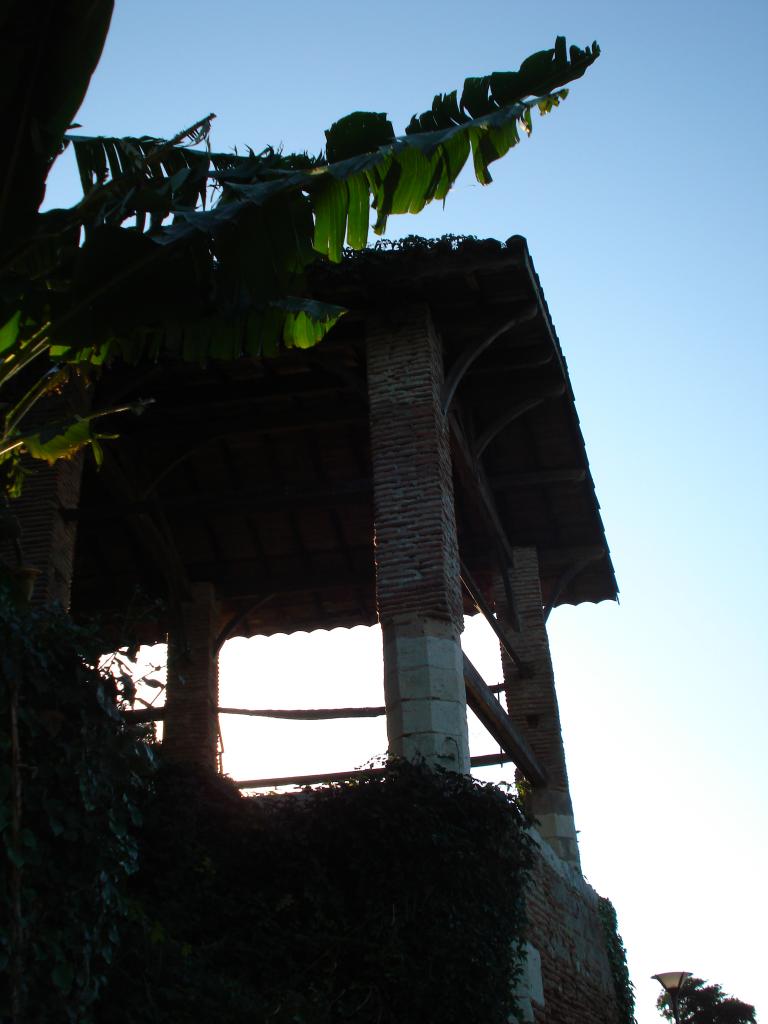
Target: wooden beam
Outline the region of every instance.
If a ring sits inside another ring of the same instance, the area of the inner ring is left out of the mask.
[[[235,781],[234,785],[240,789],[270,789],[288,785],[299,786],[305,786],[343,782],[364,778],[374,778],[384,774],[385,769],[381,768],[352,770],[344,772],[326,773]],[[513,760],[509,756],[502,754],[472,756],[470,760],[471,767],[483,767],[507,763]]]
[[[554,353],[550,348],[546,348],[540,344],[533,344],[514,351],[514,355],[495,360],[493,366],[474,367],[471,374],[473,379],[498,379],[500,373],[537,369],[547,365],[554,359]]]
[[[325,591],[350,587],[371,588],[375,582],[374,552],[372,547],[363,549],[350,548],[354,565],[351,569],[346,562],[342,565],[343,555],[339,554],[333,567],[307,569],[298,565],[294,571],[266,572],[260,559],[240,559],[225,563],[213,561],[191,563],[187,566],[191,579],[208,580],[215,584],[223,597],[258,600],[264,593],[274,594],[276,602],[281,595],[311,591]]]
[[[486,767],[505,764],[510,762],[514,763],[512,758],[508,755],[502,752],[488,755],[476,755],[471,758],[471,763],[472,767]]]
[[[457,388],[472,363],[500,337],[522,324],[534,318],[540,310],[537,302],[528,302],[519,313],[504,322],[489,333],[474,342],[474,344],[463,347],[459,356],[452,365],[445,379],[442,391],[441,404],[443,412],[447,413]]]
[[[548,469],[524,472],[513,472],[493,475],[489,477],[489,484],[493,490],[509,490],[531,488],[553,485],[582,483],[586,478],[587,474],[586,468],[568,468],[566,469]]]
[[[482,677],[465,654],[463,660],[463,670],[468,705],[477,716],[488,731],[510,757],[518,768],[533,785],[544,786],[548,777],[527,742],[514,723],[491,693]]]
[[[122,503],[102,503],[79,508],[62,508],[62,514],[67,520],[109,521],[149,512],[154,508],[162,508],[166,513],[191,507],[198,511],[213,511],[281,508],[291,506],[307,507],[330,506],[372,497],[372,483],[369,477],[312,486],[284,485],[280,487],[248,489],[222,492],[214,491],[186,494],[160,499],[151,499]]]
[[[140,379],[127,387],[119,383],[124,379],[121,375],[111,374],[104,376],[103,382],[115,380],[120,386],[121,403],[141,394],[151,393],[158,400],[155,409],[164,417],[183,418],[204,409],[212,415],[238,409],[244,412],[265,404],[273,406],[278,400],[288,403],[293,399],[326,397],[331,399],[346,389],[332,373],[319,374],[305,363],[299,369],[298,362],[294,357],[291,373],[257,374],[240,378],[223,379],[219,377],[212,381],[210,372],[200,372],[200,368],[190,367],[190,375],[183,378],[180,386],[175,372],[168,381],[162,378],[147,382]],[[103,404],[114,405],[116,401],[105,402],[102,397]],[[100,386],[96,392],[101,397],[102,391]]]
[[[531,397],[520,401],[514,404],[488,426],[476,442],[474,448],[475,457],[479,458],[488,446],[501,432],[526,413],[537,407],[548,399],[561,396],[564,392],[565,386],[564,381],[559,381],[548,388]]]
[[[485,600],[479,588],[473,579],[465,564],[461,561],[461,581],[467,592],[496,635],[504,651],[515,665],[523,678],[528,678],[531,674],[529,667],[522,661],[512,647],[504,629],[494,615],[492,610]]]
[[[383,774],[384,769],[364,769],[343,772],[325,773],[235,781],[234,785],[240,789],[272,789],[284,786],[306,786],[337,783],[349,781],[361,778],[373,778]]]
[[[452,441],[453,464],[457,475],[463,484],[466,495],[475,506],[485,526],[489,536],[501,549],[504,556],[511,565],[513,561],[513,549],[499,515],[491,487],[481,463],[475,456],[465,436],[458,418],[453,411],[449,416]]]
[[[104,503],[75,508],[65,507],[60,510],[66,520],[109,522],[160,508],[167,513],[192,507],[202,511],[279,508],[292,506],[309,507],[333,506],[372,497],[372,482],[369,476],[348,480],[312,485],[251,488],[224,492],[215,491],[181,495],[160,499]],[[487,478],[491,491],[521,489],[551,485],[581,483],[587,478],[586,468],[565,468],[495,474]]]
[[[218,714],[222,714],[299,721],[317,721],[358,718],[370,718],[383,716],[386,712],[385,706],[377,707],[330,708],[322,709],[245,709],[220,707],[216,709]],[[165,717],[165,706],[156,708],[152,707],[126,710],[121,713],[126,721],[133,723],[163,721]]]
[[[508,567],[514,563],[512,547],[498,512],[494,496],[481,462],[474,455],[465,436],[458,416],[454,410],[449,416],[452,444],[453,469],[463,485],[464,493],[476,509],[495,550],[506,593],[509,613],[513,625],[518,626],[518,617],[508,576]]]
[[[386,712],[385,706],[379,707],[364,707],[311,709],[259,710],[224,708],[217,708],[219,714],[238,715],[300,721],[315,721],[360,718],[371,718],[383,716]]]
[[[165,580],[172,604],[185,599],[190,594],[190,581],[182,559],[173,541],[171,531],[161,528],[154,515],[149,509],[127,520],[128,528],[142,547],[159,568]],[[135,501],[137,496],[136,489],[111,452],[105,450],[101,473],[105,485],[118,503]]]
[[[328,431],[351,425],[357,425],[367,420],[367,409],[357,400],[354,409],[348,401],[339,408],[339,402],[322,408],[331,410],[326,416],[323,411],[303,412],[287,410],[278,415],[273,411],[224,410],[216,415],[208,415],[203,407],[204,418],[201,423],[201,410],[192,408],[181,414],[166,417],[163,421],[164,437],[174,437],[177,433],[194,448],[222,436],[245,434],[249,436],[261,436],[287,433]],[[155,435],[158,429],[157,421],[134,426],[126,437],[135,438],[141,443],[149,435]]]

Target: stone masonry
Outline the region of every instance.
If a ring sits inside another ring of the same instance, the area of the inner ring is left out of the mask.
[[[508,607],[505,589],[501,580],[496,580],[494,597],[497,614],[510,639],[513,648],[530,670],[529,676],[525,678],[502,650],[502,660],[508,713],[527,738],[536,756],[549,776],[547,787],[534,787],[531,796],[531,809],[542,835],[564,861],[579,865],[579,855],[567,774],[553,670],[542,606],[537,553],[534,548],[515,548],[510,582],[515,604],[516,617]]]
[[[374,487],[376,580],[378,612],[383,634],[384,680],[390,753],[463,772],[470,770],[460,636],[463,621],[448,424],[439,404],[443,379],[442,346],[425,305],[401,310],[387,322],[370,322],[367,331],[368,386]]]
[[[527,964],[516,990],[520,1009],[517,1024],[615,1024],[620,1017],[614,980],[607,954],[606,937],[598,910],[599,897],[582,876],[577,866],[564,862],[536,830],[531,830],[538,849],[526,896],[528,924]]]

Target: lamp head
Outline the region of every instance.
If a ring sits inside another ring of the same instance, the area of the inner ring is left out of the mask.
[[[691,976],[691,972],[679,971],[677,972],[666,972],[652,976],[670,995],[678,993],[682,987],[686,979]]]

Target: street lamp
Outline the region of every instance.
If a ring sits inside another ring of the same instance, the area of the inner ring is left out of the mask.
[[[667,972],[651,976],[660,983],[667,993],[669,997],[670,1003],[676,1024],[680,1024],[679,1011],[679,1003],[680,993],[687,978],[691,976],[690,972],[681,971],[683,972]]]

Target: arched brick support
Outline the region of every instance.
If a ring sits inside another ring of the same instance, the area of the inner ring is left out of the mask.
[[[374,490],[377,605],[383,636],[385,695],[390,753],[413,760],[418,758],[462,773],[470,770],[460,638],[463,622],[448,423],[440,407],[443,372],[442,346],[426,306],[415,306],[398,312],[396,322],[370,322],[367,331],[367,365]]]
[[[192,599],[183,604],[179,617],[168,634],[168,673],[162,749],[166,759],[172,762],[201,766],[213,771],[217,769],[218,743],[218,657],[214,650],[214,642],[222,624],[214,586],[209,583],[197,583],[192,586]]]
[[[524,678],[502,649],[502,660],[508,713],[527,738],[534,753],[549,777],[548,786],[532,788],[531,810],[539,822],[539,831],[562,859],[579,866],[579,855],[562,738],[554,675],[542,606],[537,551],[531,547],[514,548],[514,562],[509,574],[516,615],[509,610],[504,583],[498,578],[494,587],[496,612],[511,641],[511,646],[530,670],[530,676]]]

